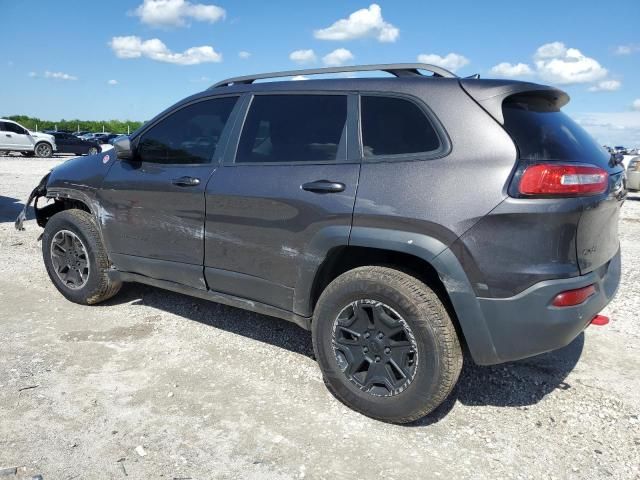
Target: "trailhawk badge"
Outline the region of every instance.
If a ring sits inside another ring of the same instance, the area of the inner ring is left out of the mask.
[[[107,164],[108,163],[110,159],[110,155],[108,154],[106,154],[103,158],[102,160],[103,164]]]

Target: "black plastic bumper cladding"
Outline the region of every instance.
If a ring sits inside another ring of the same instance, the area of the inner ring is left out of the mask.
[[[570,279],[545,281],[535,285],[518,295],[510,298],[501,299],[479,298],[480,307],[492,341],[495,358],[483,357],[479,363],[497,363],[515,360],[539,354],[566,346],[582,332],[596,315],[609,303],[616,293],[619,284],[621,272],[621,259],[619,250],[609,262],[589,274]],[[560,308],[551,305],[551,301],[558,293],[594,284],[597,292],[580,305]]]

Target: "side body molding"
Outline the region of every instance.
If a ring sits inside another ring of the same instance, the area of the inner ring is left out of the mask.
[[[437,272],[448,293],[471,354],[475,362],[479,364],[492,364],[497,362],[497,355],[494,344],[479,302],[465,273],[459,261],[453,252],[443,243],[438,239],[418,233],[375,228],[354,226],[351,233],[350,245],[391,250],[408,254],[418,257],[431,264]]]

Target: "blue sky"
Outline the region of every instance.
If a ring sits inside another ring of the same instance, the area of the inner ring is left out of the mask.
[[[413,62],[422,59],[448,66],[461,76],[479,73],[485,78],[501,75],[561,86],[573,99],[566,109],[603,143],[640,146],[640,8],[639,0],[615,0],[606,2],[546,1],[529,2],[499,1],[490,2],[380,1],[374,4],[366,1],[281,2],[213,0],[111,0],[104,2],[61,0],[56,2],[0,0],[0,41],[0,115],[25,114],[53,120],[64,118],[101,119],[112,118],[145,120],[180,99],[226,77],[268,71],[338,64]]]

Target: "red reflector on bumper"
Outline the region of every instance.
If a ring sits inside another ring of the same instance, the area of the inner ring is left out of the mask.
[[[596,315],[591,322],[592,325],[603,326],[608,324],[610,320],[607,316],[600,315]]]
[[[579,305],[585,301],[591,296],[596,293],[595,285],[591,285],[578,289],[565,291],[557,295],[551,304],[556,307],[567,307]]]

